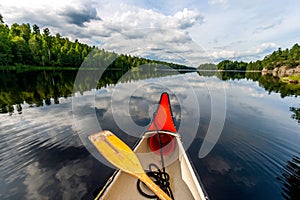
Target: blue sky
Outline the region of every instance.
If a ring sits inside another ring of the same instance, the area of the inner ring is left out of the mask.
[[[300,16],[299,11],[300,1],[294,0],[210,0],[190,0],[186,1],[178,0],[169,1],[163,0],[140,0],[136,1],[132,0],[123,1],[115,0],[85,0],[81,1],[69,0],[55,0],[44,2],[36,0],[0,0],[0,12],[3,16],[6,23],[10,25],[14,22],[36,24],[41,28],[49,27],[52,34],[60,33],[72,40],[79,39],[79,41],[117,52],[122,53],[129,53],[140,56],[157,58],[169,61],[181,62],[189,65],[196,66],[204,62],[218,62],[224,59],[242,60],[247,61],[261,59],[266,55],[279,48],[289,48],[300,41]]]

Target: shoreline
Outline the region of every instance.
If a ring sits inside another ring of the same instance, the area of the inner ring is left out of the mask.
[[[275,68],[271,70],[264,68],[263,67],[262,74],[263,75],[270,74],[274,76],[275,77],[279,77],[279,78],[291,76],[298,75],[300,75],[300,66],[295,67],[293,68],[289,68],[285,66],[280,66],[282,67],[275,67]]]
[[[265,68],[262,71],[262,75],[272,75],[273,77],[277,77],[283,82],[289,84],[300,84],[300,66],[298,66],[294,68],[288,68],[285,66],[280,66],[282,67],[277,67],[271,70],[269,70]]]

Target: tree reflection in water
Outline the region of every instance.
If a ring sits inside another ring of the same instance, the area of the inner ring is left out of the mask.
[[[291,118],[297,120],[300,125],[300,107],[298,108],[294,107],[290,107],[290,111],[294,113],[291,115]]]
[[[291,200],[299,200],[300,198],[300,156],[299,158],[300,152],[298,156],[294,156],[291,161],[288,161],[286,167],[285,165],[284,169],[282,173],[282,176],[277,178],[282,185],[282,191],[281,193],[284,198],[284,199]]]
[[[31,71],[18,72],[14,70],[8,71],[0,71],[0,113],[7,113],[11,114],[15,111],[20,114],[22,114],[22,106],[25,102],[31,107],[36,107],[50,105],[53,100],[53,104],[59,104],[59,98],[67,98],[72,96],[73,91],[78,91],[82,93],[94,89],[94,85],[88,85],[89,81],[82,80],[82,84],[75,86],[74,83],[78,70],[53,70]],[[127,80],[123,78],[122,81],[127,82],[138,80],[176,75],[182,73],[193,72],[180,69],[167,71],[158,69],[165,69],[164,65],[160,65],[155,63],[151,63],[144,67],[140,67],[131,72],[132,74]],[[127,71],[120,69],[107,69],[103,74],[97,85],[97,89],[105,87],[109,85],[115,85]],[[89,76],[85,76],[86,80],[90,78]],[[97,68],[89,70],[98,70]]]

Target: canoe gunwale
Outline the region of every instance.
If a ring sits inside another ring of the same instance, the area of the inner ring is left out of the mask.
[[[198,194],[196,194],[197,192],[193,194],[194,197],[200,195],[199,198],[195,198],[197,199],[201,199],[208,200],[209,198],[206,191],[205,190],[198,174],[195,170],[194,166],[193,165],[190,161],[189,157],[185,151],[182,143],[180,135],[177,133],[166,131],[146,131],[143,135],[138,141],[134,148],[135,152],[139,147],[141,143],[154,134],[159,132],[160,133],[169,134],[175,137],[177,145],[179,156],[178,158],[181,164],[184,163],[183,165],[185,165],[189,171],[189,172],[192,176],[192,180],[196,187],[198,192]],[[118,170],[116,170],[113,174],[108,180],[98,195],[95,199],[103,199],[103,196],[105,196],[106,192],[110,190],[112,186],[122,171]],[[188,181],[183,178],[182,181],[184,181],[188,186]],[[196,184],[198,183],[199,185]]]
[[[184,148],[181,136],[177,131],[173,117],[168,94],[164,92],[162,93],[160,101],[154,117],[147,131],[142,134],[133,147],[134,151],[141,163],[143,168],[146,169],[146,165],[153,164],[158,166],[161,164],[163,168],[166,166],[166,171],[168,171],[170,176],[170,185],[173,185],[174,193],[174,198],[177,200],[183,199],[204,200],[208,200],[209,198],[205,190],[198,174],[190,160],[188,155]],[[114,200],[124,199],[124,195],[120,199],[119,193],[114,193],[112,188],[118,188],[122,191],[131,191],[130,195],[128,199],[136,199],[138,194],[136,190],[131,189],[136,186],[136,179],[120,170],[116,170],[106,183],[98,195],[95,199],[110,199]],[[156,154],[156,149],[154,152],[151,146],[151,137],[156,134],[167,134],[173,136],[172,140],[175,141],[175,146],[170,153],[163,156],[162,151],[160,151],[160,156]],[[145,197],[139,198],[138,199],[145,199]]]
[[[152,130],[154,131],[147,131],[144,133],[142,138],[141,139],[149,137],[149,135],[160,133],[161,134],[168,134],[178,138],[181,139],[181,137],[177,132],[173,132],[161,130],[155,131],[157,130]]]
[[[207,193],[201,180],[199,175],[195,169],[195,168],[192,162],[190,162],[190,157],[185,150],[183,146],[183,144],[181,140],[177,140],[179,148],[179,150],[181,154],[180,156],[182,156],[181,159],[184,159],[186,163],[189,170],[189,171],[192,175],[193,180],[196,184],[196,186],[198,182],[199,186],[197,189],[198,192],[200,192],[201,199],[209,200],[209,198],[208,193]],[[183,181],[187,183],[185,179],[183,177]],[[179,158],[180,160],[180,157]],[[182,163],[182,160],[181,161]]]
[[[98,200],[104,195],[106,191],[115,179],[115,177],[116,177],[120,170],[118,169],[116,170],[115,170],[111,176],[109,178],[105,184],[97,195],[94,199],[94,200]]]
[[[179,151],[181,152],[182,156],[184,156],[187,161],[189,161],[188,163],[189,167],[193,173],[193,176],[195,176],[196,180],[199,184],[202,191],[205,199],[209,200],[209,198],[208,194],[205,189],[203,184],[198,173],[196,173],[196,171],[195,167],[191,161],[190,163],[190,156],[185,152],[181,138],[182,138],[180,134],[177,132],[173,132],[161,130],[153,130],[149,131],[146,131],[141,139],[138,141],[136,146],[134,147],[137,148],[138,146],[139,142],[145,138],[147,138],[154,134],[159,133],[165,134],[169,134],[177,138],[177,143],[181,143],[177,145],[180,149]]]

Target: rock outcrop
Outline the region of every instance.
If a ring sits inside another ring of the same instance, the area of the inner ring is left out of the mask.
[[[296,75],[300,75],[300,66],[298,66],[294,68],[288,68],[285,66],[280,66],[282,67],[277,67],[272,70],[269,70],[265,68],[262,71],[262,75],[270,74],[274,76],[275,77],[280,77],[278,78],[289,76]]]

